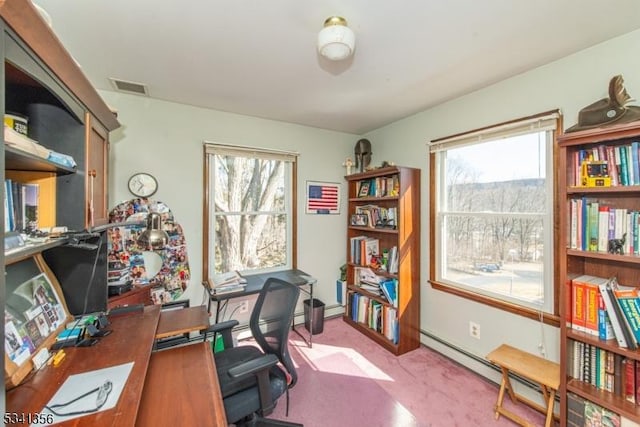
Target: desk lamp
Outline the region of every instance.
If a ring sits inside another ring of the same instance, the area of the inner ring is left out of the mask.
[[[167,245],[169,238],[168,234],[162,229],[162,222],[160,214],[152,212],[147,215],[147,227],[140,235],[137,240],[137,243],[142,247],[150,251],[162,249]]]

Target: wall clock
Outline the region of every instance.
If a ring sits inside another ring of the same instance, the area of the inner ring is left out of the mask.
[[[128,184],[129,191],[135,196],[140,197],[146,198],[152,196],[157,191],[158,187],[158,183],[156,179],[151,174],[140,172],[142,173],[137,173],[130,177]]]

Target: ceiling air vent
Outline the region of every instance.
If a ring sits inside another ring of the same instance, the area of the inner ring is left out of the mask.
[[[109,78],[116,90],[129,93],[140,95],[148,96],[148,92],[147,88],[144,84],[126,81],[113,78]]]

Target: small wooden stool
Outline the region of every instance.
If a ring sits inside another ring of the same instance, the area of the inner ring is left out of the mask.
[[[555,396],[560,384],[560,366],[556,363],[507,345],[503,344],[487,355],[489,361],[499,366],[502,372],[502,379],[498,397],[495,407],[495,415],[496,421],[501,414],[523,426],[533,426],[530,422],[502,407],[505,391],[507,390],[512,401],[516,403],[521,402],[541,412],[546,414],[546,427],[552,427],[554,420],[554,406]],[[546,407],[542,406],[515,393],[509,378],[509,372],[515,373],[523,377],[540,384]]]

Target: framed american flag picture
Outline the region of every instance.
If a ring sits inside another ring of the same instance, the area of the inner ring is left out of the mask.
[[[306,214],[339,214],[340,200],[340,184],[336,183],[324,182],[306,181],[306,194],[307,198],[306,209]]]

